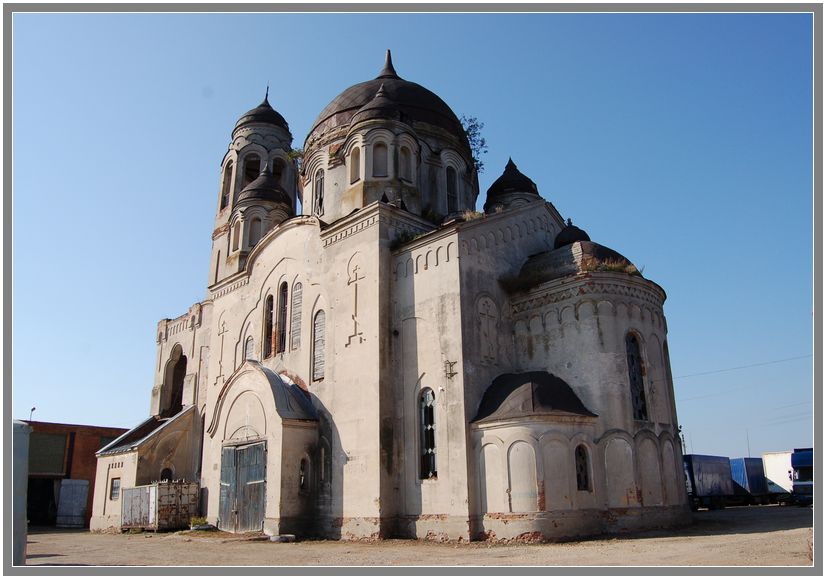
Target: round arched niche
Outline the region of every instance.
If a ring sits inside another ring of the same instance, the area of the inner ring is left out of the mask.
[[[263,404],[257,394],[249,390],[240,393],[232,400],[224,422],[224,428],[223,437],[225,441],[239,441],[264,437],[267,433],[267,422]]]

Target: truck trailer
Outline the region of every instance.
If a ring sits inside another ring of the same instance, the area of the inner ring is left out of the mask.
[[[768,504],[771,500],[770,494],[764,471],[764,466],[762,458],[749,458],[730,458],[730,469],[733,485],[733,496],[728,500],[729,504]]]
[[[730,461],[728,457],[689,454],[684,456],[684,465],[687,489],[692,510],[696,510],[701,507],[706,507],[710,509],[718,509],[725,508],[727,498],[734,494]]]

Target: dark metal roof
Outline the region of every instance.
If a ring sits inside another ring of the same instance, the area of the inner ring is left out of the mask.
[[[389,49],[384,66],[376,78],[351,86],[341,93],[323,109],[317,118],[310,133],[321,132],[343,125],[349,125],[355,114],[375,97],[382,85],[387,96],[395,105],[403,122],[421,121],[442,128],[460,137],[462,141],[467,142],[464,130],[456,115],[442,99],[429,90],[416,83],[400,78],[393,67]]]
[[[522,267],[517,277],[510,279],[500,279],[502,285],[509,291],[523,291],[552,280],[588,272],[611,271],[639,275],[637,268],[626,258],[614,250],[590,241],[577,241],[556,249],[530,256]]]
[[[563,379],[544,371],[536,371],[517,374],[502,374],[494,380],[483,396],[474,422],[533,416],[564,414],[592,417],[598,416],[588,410],[573,390]]]
[[[238,199],[239,202],[246,200],[264,200],[282,204],[292,208],[292,202],[288,193],[283,189],[278,181],[274,176],[268,162],[262,170],[258,177],[247,185],[240,193]]]
[[[276,111],[272,108],[268,101],[268,90],[265,98],[261,104],[242,115],[235,125],[236,130],[245,125],[255,123],[261,123],[270,124],[282,127],[289,132],[289,126],[285,119]]]
[[[277,412],[282,419],[308,420],[318,421],[318,414],[311,401],[308,394],[297,385],[286,381],[279,375],[255,361],[247,361],[259,367],[263,372],[270,385]]]
[[[113,454],[128,450],[134,446],[153,432],[165,424],[166,420],[154,416],[149,418],[134,428],[128,431],[120,437],[111,442],[111,443],[98,451],[100,455],[107,454]]]
[[[536,184],[519,170],[510,157],[502,175],[494,181],[488,190],[484,209],[487,211],[490,204],[494,203],[497,196],[513,193],[527,193],[539,196],[539,193]]]
[[[554,249],[566,246],[578,241],[591,241],[587,233],[573,224],[569,218],[566,227],[562,229],[555,239],[554,245]]]

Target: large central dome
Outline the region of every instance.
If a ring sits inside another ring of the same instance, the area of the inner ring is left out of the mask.
[[[455,114],[443,100],[431,91],[416,83],[405,80],[398,76],[393,66],[389,49],[384,67],[376,78],[350,87],[340,94],[324,108],[316,120],[308,137],[308,142],[311,136],[324,134],[330,130],[343,125],[349,125],[356,112],[374,98],[381,87],[388,98],[396,104],[401,115],[401,120],[406,123],[423,122],[443,129],[455,135],[461,135],[461,142],[467,143],[463,127]]]

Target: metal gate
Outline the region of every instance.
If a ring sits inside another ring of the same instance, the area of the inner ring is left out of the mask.
[[[265,442],[241,446],[225,446],[222,451],[221,475],[219,505],[219,528],[226,531],[235,532],[257,531],[263,528],[265,498],[266,452]]]

